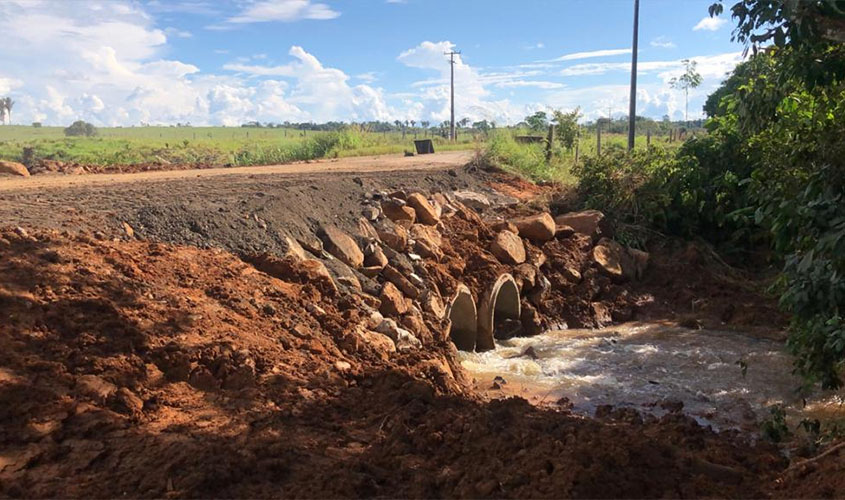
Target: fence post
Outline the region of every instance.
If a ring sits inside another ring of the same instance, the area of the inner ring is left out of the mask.
[[[553,146],[555,126],[554,124],[550,124],[549,127],[547,144],[546,149],[546,161],[550,163],[552,156]]]
[[[650,147],[651,139],[651,130],[647,130],[647,147]]]
[[[600,156],[601,152],[601,127],[599,122],[597,120],[596,126],[597,132],[597,136],[596,157]]]

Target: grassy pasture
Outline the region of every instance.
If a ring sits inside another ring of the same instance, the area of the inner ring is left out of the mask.
[[[336,132],[305,131],[279,128],[205,127],[148,127],[100,128],[96,137],[65,137],[62,127],[0,126],[0,160],[24,161],[24,149],[31,148],[31,157],[87,164],[106,165],[154,163],[174,163],[204,165],[252,165],[322,158],[399,153],[413,149],[414,132],[408,132],[403,140],[401,132],[376,133],[351,130]],[[472,149],[476,145],[472,134],[459,134],[459,141],[453,144],[440,137],[433,137],[436,150]],[[416,134],[417,138],[432,137],[419,129]]]

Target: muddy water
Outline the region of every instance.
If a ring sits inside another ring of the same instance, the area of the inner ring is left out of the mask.
[[[842,418],[845,414],[842,394],[823,393],[799,394],[795,391],[801,381],[791,374],[791,359],[781,343],[735,333],[710,330],[694,330],[656,324],[628,324],[606,329],[553,331],[534,337],[499,341],[497,349],[483,353],[461,353],[462,364],[476,379],[478,388],[493,397],[519,395],[537,404],[554,404],[562,398],[569,398],[575,412],[592,415],[597,406],[609,404],[619,407],[629,407],[659,416],[679,401],[684,403],[683,411],[703,424],[719,429],[758,430],[759,420],[769,414],[769,406],[783,404],[793,422],[805,417]],[[500,388],[491,389],[496,376],[506,379]],[[747,368],[743,376],[741,360]]]

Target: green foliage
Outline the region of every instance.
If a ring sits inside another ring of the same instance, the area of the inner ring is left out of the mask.
[[[491,134],[484,153],[484,162],[506,170],[514,171],[529,178],[539,180],[543,179],[548,180],[551,176],[551,171],[546,163],[544,145],[539,143],[525,144],[520,144],[516,142],[511,134],[507,132]]]
[[[553,112],[553,120],[556,124],[556,135],[558,140],[563,147],[567,149],[572,149],[578,137],[578,129],[579,131],[578,121],[581,115],[580,108],[577,108],[570,112],[564,112],[557,110]]]
[[[64,129],[64,134],[69,137],[76,136],[84,136],[89,137],[97,135],[97,131],[96,126],[81,120],[76,121],[68,127]]]
[[[548,127],[549,124],[547,115],[544,111],[539,111],[525,118],[525,122],[531,130],[538,132],[545,131]]]
[[[770,416],[762,422],[761,429],[764,438],[772,442],[778,443],[790,437],[792,434],[786,421],[786,413],[784,409],[781,405],[774,405],[769,408],[770,412]]]
[[[40,128],[42,126],[41,122],[33,122],[32,125],[33,128]]]
[[[683,91],[685,96],[685,121],[688,121],[688,100],[689,90],[696,88],[702,83],[702,77],[696,70],[697,62],[693,60],[685,59],[681,61],[685,67],[684,73],[679,77],[674,77],[668,82],[673,89],[678,89]]]

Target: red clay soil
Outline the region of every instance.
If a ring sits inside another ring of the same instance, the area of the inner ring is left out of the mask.
[[[312,284],[274,278],[224,251],[138,242],[108,242],[55,233],[0,232],[0,465],[0,496],[17,497],[610,497],[758,497],[769,495],[787,464],[776,448],[729,433],[716,434],[678,413],[655,420],[628,411],[603,409],[601,418],[587,419],[564,412],[536,408],[519,399],[484,403],[469,393],[442,332],[427,340],[422,349],[386,355],[360,339],[355,328],[366,317],[356,295],[339,296]],[[842,495],[842,490],[803,490],[801,481],[776,490],[778,494],[807,493]]]

